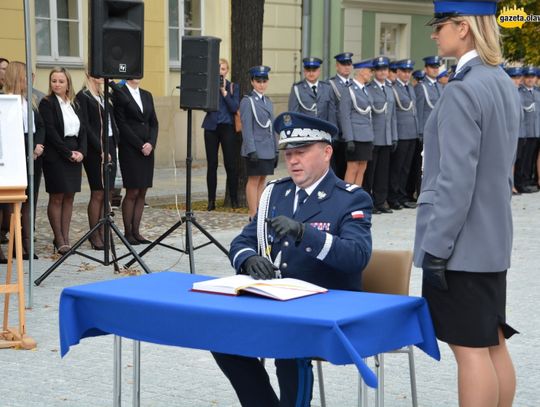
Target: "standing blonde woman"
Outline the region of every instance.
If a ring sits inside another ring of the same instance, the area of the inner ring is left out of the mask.
[[[21,95],[21,99],[23,115],[23,125],[25,141],[26,160],[28,161],[29,155],[33,157],[34,171],[34,175],[33,179],[28,178],[28,187],[26,191],[27,198],[29,195],[29,186],[32,181],[34,185],[34,209],[37,202],[42,172],[42,155],[44,151],[44,144],[45,130],[43,122],[37,108],[35,98],[28,104],[27,93],[27,88],[26,65],[18,61],[12,61],[8,66],[5,73],[4,90],[5,94],[10,94]],[[22,204],[21,212],[22,218],[22,230],[23,258],[28,260],[30,245],[30,231],[33,225],[30,225],[30,204],[28,200]],[[29,154],[28,147],[28,137],[29,129],[27,112],[29,107],[33,110],[33,123],[31,123],[33,134],[33,151]],[[33,256],[37,259],[37,255]]]
[[[112,169],[109,173],[109,188],[113,189],[116,170],[116,150],[118,135],[118,130],[113,113],[113,107],[109,103],[108,119],[105,118],[105,110],[103,88],[103,78],[95,78],[86,73],[85,87],[76,95],[76,101],[80,109],[82,119],[87,132],[87,154],[83,161],[91,192],[90,199],[87,210],[90,229],[94,227],[103,215],[104,187],[105,175],[103,171],[103,163],[105,159],[112,164]],[[103,229],[95,232],[90,238],[91,247],[95,250],[104,250]],[[109,138],[108,151],[104,152],[103,133]]]
[[[458,2],[435,1],[432,38],[437,43],[440,57],[455,57],[458,61],[455,75],[450,80],[424,127],[424,176],[418,203],[415,246],[415,264],[423,269],[423,295],[428,301],[437,337],[449,345],[457,361],[459,402],[460,407],[511,407],[515,392],[515,370],[505,340],[517,332],[506,323],[506,272],[509,267],[512,245],[512,220],[511,205],[512,168],[519,132],[521,106],[517,89],[501,67],[500,37],[495,17],[496,1]]]
[[[58,67],[51,70],[49,77],[49,88],[48,95],[41,100],[39,110],[45,124],[46,131],[45,138],[45,150],[43,168],[46,190],[49,194],[49,200],[47,210],[48,218],[54,234],[53,246],[62,255],[70,251],[69,232],[72,215],[74,195],[81,190],[82,161],[86,153],[87,143],[85,126],[81,124],[81,119],[78,106],[74,102],[75,95],[70,74],[65,68]]]

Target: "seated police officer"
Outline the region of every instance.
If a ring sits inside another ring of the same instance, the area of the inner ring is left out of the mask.
[[[286,111],[275,119],[274,128],[279,135],[279,148],[284,150],[285,160],[290,177],[269,182],[262,195],[257,215],[232,242],[230,253],[231,263],[238,273],[248,274],[257,279],[271,279],[278,275],[300,279],[328,288],[359,291],[361,287],[361,274],[371,255],[371,198],[361,187],[339,180],[330,168],[332,150],[331,141],[337,130],[333,124],[307,115]],[[309,406],[312,395],[313,377],[311,359],[275,359],[275,366],[280,389],[280,398],[274,392],[263,364],[255,358],[214,353],[216,361],[235,389],[242,406]],[[257,236],[257,230],[266,230],[265,236]]]

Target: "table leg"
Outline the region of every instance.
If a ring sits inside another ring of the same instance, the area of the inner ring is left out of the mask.
[[[122,344],[121,342],[122,338],[120,336],[114,335],[114,345],[113,350],[114,354],[113,361],[114,359],[113,368],[113,407],[121,407],[121,368],[122,370],[121,361]]]
[[[140,341],[134,339],[133,344],[133,407],[140,407]]]

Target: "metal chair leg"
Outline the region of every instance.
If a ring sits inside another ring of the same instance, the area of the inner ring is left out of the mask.
[[[320,360],[316,360],[317,373],[318,377],[319,389],[320,395],[321,407],[326,407],[325,393],[322,367],[322,363]]]
[[[412,403],[413,407],[418,407],[417,391],[416,382],[415,368],[414,353],[414,349],[412,345],[409,345],[408,348],[409,365],[410,373],[411,393],[412,399]]]
[[[384,407],[384,354],[380,354],[375,356],[375,361],[376,363],[378,384],[375,395],[375,407]]]

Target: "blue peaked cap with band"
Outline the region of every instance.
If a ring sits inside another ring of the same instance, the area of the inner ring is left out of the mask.
[[[523,71],[521,67],[508,67],[504,68],[506,73],[511,77],[518,77],[523,75]]]
[[[411,59],[404,59],[402,60],[396,61],[395,65],[396,67],[396,69],[407,70],[413,70],[415,62]]]
[[[429,57],[424,57],[423,60],[426,66],[440,66],[442,63],[442,58],[439,56],[427,56]]]
[[[438,80],[446,76],[449,76],[449,71],[445,69],[446,70],[444,70],[437,75],[436,79]]]
[[[360,61],[360,62],[353,63],[353,68],[356,69],[360,69],[365,68],[372,69],[374,68],[373,59],[369,59],[369,60]]]
[[[537,69],[533,66],[524,66],[526,67],[522,67],[522,72],[523,76],[536,76],[537,74]]]
[[[497,2],[500,0],[478,0],[474,1],[454,0],[451,1],[447,0],[434,0],[434,17],[425,25],[434,25],[439,24],[453,17],[464,16],[478,16],[495,15],[497,10]]]
[[[387,68],[390,66],[390,61],[388,57],[383,56],[379,56],[373,60],[373,67],[374,69]]]
[[[331,144],[333,136],[337,135],[338,129],[333,123],[311,116],[295,112],[284,112],[276,117],[273,124],[274,130],[279,136],[278,148],[281,150],[285,149],[294,148],[311,144],[318,142],[325,142]]]
[[[270,67],[262,65],[258,65],[260,66],[254,66],[250,68],[248,72],[249,72],[251,78],[261,78],[268,79],[268,74],[271,69]]]
[[[315,68],[319,68],[323,62],[322,59],[315,57],[307,57],[303,59],[303,64],[304,68],[310,68],[314,69]]]
[[[412,74],[413,78],[417,80],[417,81],[422,80],[425,78],[425,71],[421,70],[415,70]]]
[[[342,63],[352,63],[352,59],[353,53],[349,52],[344,52],[334,56],[337,62]]]

